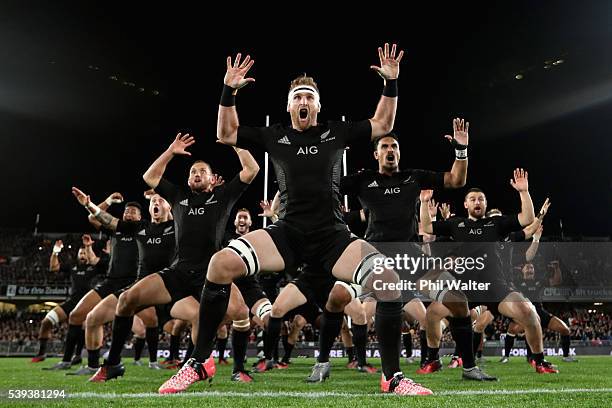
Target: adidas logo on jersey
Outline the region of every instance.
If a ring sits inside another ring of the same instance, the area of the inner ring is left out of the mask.
[[[368,187],[373,188],[375,187],[379,187],[378,183],[376,182],[378,181],[374,181],[367,186]]]
[[[279,142],[277,143],[282,144],[291,145],[291,143],[286,135],[277,141]]]
[[[138,235],[145,236],[146,234],[146,232],[144,228],[143,231],[142,229],[139,233],[138,231]]]
[[[179,202],[179,204],[183,206],[187,206],[189,205],[188,203],[188,199],[185,199]]]
[[[464,222],[460,222],[458,225],[458,227],[465,227],[465,223]]]

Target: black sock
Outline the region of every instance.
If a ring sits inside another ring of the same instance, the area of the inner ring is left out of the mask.
[[[533,353],[532,355],[532,359],[536,362],[536,366],[538,364],[541,364],[544,360],[544,356],[543,352],[539,353]]]
[[[46,353],[48,338],[40,338],[39,341],[39,351],[37,355],[37,356],[41,356],[46,354]]]
[[[471,318],[468,316],[463,318],[458,318],[452,317],[448,319],[450,324],[449,325],[453,339],[456,343],[458,351],[462,359],[464,369],[470,369],[475,367],[475,362],[473,346],[473,335]]]
[[[191,356],[195,347],[195,346],[190,336],[188,343],[188,347],[185,354],[184,358],[182,361],[182,363],[186,362]]]
[[[426,331],[422,329],[419,335],[420,339],[421,357],[421,364],[422,366],[425,362],[428,355],[427,335]]]
[[[382,368],[385,379],[389,379],[396,373],[401,371],[399,363],[400,357],[402,314],[402,303],[397,301],[378,301],[376,306],[375,323],[375,328],[378,338],[379,348]]]
[[[140,360],[145,343],[145,339],[143,338],[136,338],[134,345],[135,355],[134,353],[134,358],[135,362]]]
[[[278,361],[279,359],[279,342],[277,341],[272,345],[273,355],[273,359],[274,361]]]
[[[74,352],[75,346],[77,342],[79,337],[83,331],[81,325],[69,325],[68,331],[66,336],[66,340],[64,352],[63,359],[62,361],[66,362],[70,362],[72,358]]]
[[[79,332],[79,333],[75,347],[74,355],[80,357],[81,357],[82,351],[85,345],[85,331],[81,328]]]
[[[335,313],[324,309],[321,318],[320,325],[321,325],[319,333],[319,343],[320,353],[317,362],[322,363],[329,362],[329,354],[336,338],[340,333],[342,325],[344,313],[342,312]]]
[[[232,330],[232,344],[234,361],[233,372],[245,371],[244,363],[249,339],[250,331],[242,331]]]
[[[213,342],[217,330],[224,318],[229,302],[231,288],[231,284],[217,284],[206,280],[205,286],[202,292],[199,311],[199,322],[197,340],[194,350],[191,357],[199,362],[203,362],[210,357],[212,350]]]
[[[264,338],[264,353],[266,359],[271,359],[273,352],[273,345],[278,343],[280,335],[282,323],[282,317],[274,317],[270,316],[268,323],[268,326],[263,336]]]
[[[425,361],[430,362],[438,360],[439,360],[439,348],[434,348],[428,347],[428,351],[427,360]]]
[[[284,355],[282,359],[282,362],[287,363],[289,363],[291,358],[292,351],[294,348],[294,344],[291,344],[288,339],[288,336],[283,336],[283,341]]]
[[[352,329],[354,346],[359,367],[367,364],[366,356],[367,334],[367,324],[361,325],[353,324]]]
[[[346,347],[346,352],[348,359],[349,363],[353,361],[355,358],[354,346],[349,346],[351,347]]]
[[[525,345],[527,353],[527,359],[528,361],[532,359],[533,359],[533,354],[530,346],[527,341],[526,336],[525,339]]]
[[[169,360],[174,360],[178,359],[179,350],[180,344],[180,336],[176,335],[171,335],[170,342],[170,346],[169,350],[170,354],[169,356]]]
[[[100,349],[91,350],[87,349],[88,357],[88,367],[91,368],[99,368],[99,353]]]
[[[408,332],[402,334],[402,341],[405,351],[406,355],[406,359],[411,357],[413,353],[412,340],[412,336],[410,332]]]
[[[568,335],[562,335],[561,338],[561,345],[563,353],[563,357],[569,357],[570,341],[570,336]]]
[[[511,335],[510,333],[506,333],[505,339],[504,342],[504,355],[505,357],[509,357],[515,341],[515,335]]]
[[[472,342],[473,346],[473,350],[475,355],[477,354],[480,347],[480,345],[482,338],[482,333],[473,332]]]
[[[221,360],[225,359],[225,352],[228,340],[228,338],[222,338],[224,339],[217,338],[216,342],[217,346],[218,358]]]
[[[112,337],[111,344],[107,361],[109,365],[115,366],[121,362],[121,354],[130,332],[133,322],[134,316],[117,316],[116,314],[112,327]]]
[[[286,357],[288,358],[291,356],[287,357],[287,350],[289,346],[288,341],[288,335],[282,335],[281,337],[281,341],[283,346],[283,350],[284,352],[282,360],[284,362]],[[292,346],[291,348],[293,348]]]
[[[146,328],[146,340],[149,356],[149,362],[157,362],[158,340],[159,340],[158,327],[152,327]]]

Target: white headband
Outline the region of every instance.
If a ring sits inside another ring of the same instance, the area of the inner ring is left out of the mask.
[[[318,91],[313,87],[309,85],[301,85],[294,88],[289,92],[288,99],[288,108],[296,93],[305,93],[313,95],[315,98],[315,102],[320,110],[321,106],[320,101],[320,97]]]

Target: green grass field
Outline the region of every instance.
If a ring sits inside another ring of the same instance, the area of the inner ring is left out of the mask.
[[[174,373],[169,370],[155,371],[131,365],[131,359],[125,360],[127,371],[125,377],[102,384],[90,384],[85,377],[66,376],[64,371],[42,371],[41,367],[53,365],[57,358],[33,365],[28,359],[0,358],[0,406],[42,406],[46,407],[59,406],[89,407],[122,406],[144,407],[163,406],[225,406],[250,408],[299,406],[362,407],[366,406],[387,407],[417,405],[421,407],[509,406],[514,407],[540,406],[545,407],[581,406],[594,407],[612,406],[612,357],[582,357],[578,363],[562,363],[559,358],[550,358],[561,370],[560,375],[538,375],[522,358],[514,357],[508,365],[498,364],[497,358],[489,357],[484,369],[501,380],[495,383],[476,383],[462,380],[459,369],[446,369],[433,375],[421,376],[414,374],[417,366],[401,363],[405,374],[432,389],[436,395],[423,397],[400,397],[380,394],[378,385],[380,376],[361,373],[344,368],[345,359],[332,360],[333,367],[330,379],[322,384],[306,384],[303,379],[310,373],[312,359],[294,359],[290,368],[256,375],[252,384],[239,384],[230,382],[231,366],[218,367],[218,372],[211,386],[206,383],[197,383],[186,393],[173,396],[157,396],[157,388]],[[16,400],[7,398],[7,392],[12,389],[63,389],[69,398],[56,400]],[[372,359],[371,363],[380,364],[378,360]]]

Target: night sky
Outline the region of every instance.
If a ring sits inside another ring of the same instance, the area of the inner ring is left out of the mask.
[[[78,186],[99,202],[113,191],[121,191],[128,200],[142,200],[142,174],[180,131],[195,134],[198,143],[191,149],[194,157],[209,161],[215,170],[229,180],[240,168],[232,148],[215,144],[216,116],[227,54],[250,53],[256,62],[251,74],[257,82],[240,91],[236,102],[241,123],[262,126],[268,113],[272,122],[290,122],[285,110],[288,84],[296,76],[305,72],[315,77],[321,91],[322,112],[319,120],[371,118],[382,90],[382,81],[368,66],[378,63],[376,48],[386,42],[397,42],[405,52],[400,74],[400,99],[396,123],[402,154],[401,167],[449,170],[455,155],[443,136],[452,132],[452,117],[460,116],[470,121],[470,158],[467,187],[481,186],[487,194],[490,206],[507,212],[518,211],[520,203],[509,183],[513,167],[525,167],[530,172],[530,189],[537,210],[548,195],[553,203],[545,224],[545,234],[559,235],[561,218],[565,234],[610,235],[612,199],[612,23],[612,2],[508,2],[503,6],[458,8],[437,4],[428,10],[412,9],[400,12],[362,7],[360,16],[334,15],[313,3],[299,10],[264,10],[271,17],[255,17],[251,7],[234,11],[240,18],[214,10],[128,7],[123,3],[31,5],[29,11],[19,2],[0,6],[0,177],[1,189],[0,226],[34,229],[35,214],[40,213],[40,231],[87,231],[86,213],[70,195],[70,186]],[[368,140],[349,149],[349,170],[375,166]],[[263,154],[256,152],[262,171],[238,205],[257,211],[263,188]],[[168,167],[167,178],[178,183],[186,182],[190,159],[176,158]],[[436,193],[439,200],[450,201],[459,214],[464,190]]]

